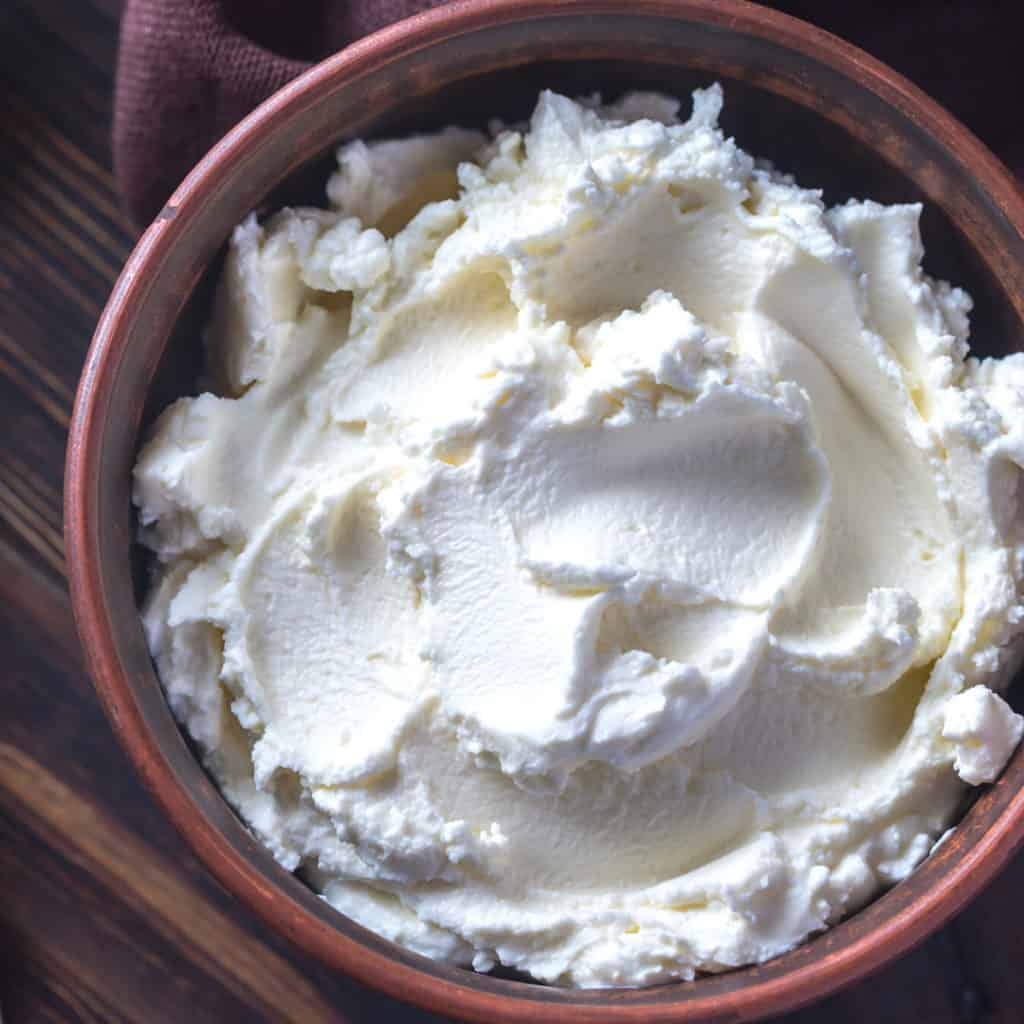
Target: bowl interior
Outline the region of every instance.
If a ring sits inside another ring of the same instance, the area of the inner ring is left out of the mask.
[[[869,91],[802,55],[797,77],[772,77],[780,57],[766,44],[686,22],[622,17],[613,28],[566,18],[555,32],[501,36],[447,39],[400,56],[341,89],[306,90],[305,108],[276,137],[242,149],[216,188],[206,188],[200,201],[185,194],[180,211],[192,204],[176,250],[162,253],[147,290],[126,326],[118,365],[100,399],[96,508],[102,511],[96,543],[107,613],[111,619],[120,671],[124,672],[157,769],[144,773],[158,790],[169,771],[205,823],[273,890],[277,926],[308,947],[308,915],[387,957],[473,989],[549,1003],[647,1005],[728,994],[799,969],[859,940],[899,915],[973,849],[1024,781],[1024,756],[1017,754],[1002,779],[970,806],[957,834],[907,880],[832,930],[766,965],[654,989],[617,992],[569,992],[483,975],[427,961],[367,932],[333,912],[249,835],[202,771],[169,713],[152,668],[135,609],[146,582],[145,554],[133,543],[135,524],[129,498],[129,472],[141,439],[154,418],[173,398],[194,393],[202,359],[202,333],[229,230],[253,206],[270,210],[286,204],[322,204],[334,146],[346,138],[394,136],[456,124],[482,127],[491,119],[524,120],[543,87],[575,96],[599,92],[608,100],[631,89],[654,89],[680,98],[686,115],[691,89],[719,80],[725,88],[724,128],[749,152],[768,159],[806,186],[820,186],[829,205],[853,197],[926,204],[922,224],[928,273],[965,287],[975,298],[971,346],[977,355],[999,355],[1024,348],[1020,320],[1008,285],[978,253],[978,238],[1005,231],[967,171],[944,151],[943,142],[885,106]],[[901,142],[893,149],[884,145],[895,131]]]

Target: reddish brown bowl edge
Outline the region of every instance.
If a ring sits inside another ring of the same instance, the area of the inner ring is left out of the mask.
[[[72,603],[89,670],[119,739],[144,780],[200,858],[225,887],[309,953],[379,989],[432,1010],[472,1020],[524,1023],[546,1012],[586,1024],[613,1021],[681,1022],[739,1020],[774,1014],[806,1004],[874,970],[913,946],[963,907],[1003,867],[1024,838],[1024,793],[1015,793],[1001,815],[941,881],[867,935],[783,976],[705,998],[696,994],[677,1004],[544,1004],[530,998],[528,985],[519,997],[481,991],[438,978],[369,949],[314,916],[282,894],[230,846],[224,836],[202,815],[167,759],[150,739],[129,681],[120,664],[96,552],[98,510],[90,484],[100,468],[99,431],[116,375],[125,329],[142,304],[150,286],[145,273],[178,238],[188,217],[201,216],[204,199],[217,188],[218,167],[256,146],[277,121],[317,101],[323,92],[401,55],[481,26],[539,17],[622,12],[620,0],[569,0],[558,4],[534,0],[461,0],[381,30],[320,64],[274,95],[224,137],[186,178],[130,256],[97,326],[78,390],[66,454],[65,525]],[[810,55],[855,79],[947,144],[962,163],[973,168],[979,182],[1019,233],[1024,236],[1024,199],[1009,172],[966,128],[901,76],[848,43],[786,15],[737,0],[638,0],[628,6],[630,15],[680,16],[761,36]],[[1024,320],[1024,290],[1006,287],[1018,313]],[[1007,271],[982,254],[998,277],[1008,284]],[[789,95],[783,82],[775,90]]]

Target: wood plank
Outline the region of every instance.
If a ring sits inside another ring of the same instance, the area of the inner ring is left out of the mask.
[[[15,141],[33,159],[43,166],[81,201],[88,203],[119,230],[119,242],[127,249],[136,232],[117,202],[116,187],[112,171],[55,129],[26,97],[11,92],[4,100],[8,115],[5,131],[8,138]]]
[[[246,934],[228,917],[199,898],[154,848],[148,846],[82,794],[74,792],[43,766],[8,744],[0,744],[0,811],[29,830],[50,849],[104,887],[106,897],[131,907],[191,964],[225,986],[238,1000],[265,1016],[294,1020],[344,1020],[293,967]],[[121,992],[106,989],[103,976],[86,975],[87,988],[115,1007],[126,1000],[128,986]],[[74,967],[85,972],[80,956],[77,965],[71,964],[64,945],[50,947],[65,971]],[[144,1005],[130,1019],[144,1019]],[[21,871],[29,871],[33,865],[20,863]],[[135,997],[141,998],[145,990],[140,988]],[[83,954],[85,943],[75,948]]]
[[[47,259],[49,246],[36,244],[41,240],[27,241],[24,232],[33,230],[16,210],[5,213],[5,220],[0,223],[0,246],[6,253],[8,258],[27,266],[35,267],[47,286],[70,304],[75,311],[83,317],[86,322],[96,322],[101,311],[106,289],[93,288],[85,290]]]
[[[11,195],[12,204],[32,223],[34,228],[81,260],[105,283],[115,280],[129,252],[127,246],[121,246],[77,205],[63,196],[40,174],[26,175],[20,188],[16,187]]]

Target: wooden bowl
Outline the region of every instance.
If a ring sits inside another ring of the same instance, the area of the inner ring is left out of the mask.
[[[928,205],[923,225],[929,271],[968,287],[976,299],[975,350],[992,355],[1024,347],[1024,203],[1007,171],[968,131],[900,76],[841,40],[786,16],[735,0],[460,1],[383,30],[325,61],[275,95],[218,143],[182,184],[134,250],[99,322],[79,388],[67,459],[66,530],[74,610],[91,673],[122,744],[176,826],[216,877],[269,924],[318,959],[396,997],[471,1021],[517,1022],[556,1018],[577,1022],[740,1021],[797,1007],[867,974],[908,949],[962,907],[1010,857],[1024,833],[1024,750],[1018,751],[999,781],[979,795],[949,840],[910,877],[851,918],[768,964],[652,989],[604,991],[566,990],[471,973],[407,952],[347,920],[279,866],[240,823],[199,765],[168,710],[148,654],[137,611],[142,571],[129,496],[130,471],[146,424],[170,399],[192,390],[201,359],[199,334],[225,239],[250,208],[321,196],[331,147],[343,138],[526,115],[543,84],[575,95],[602,89],[608,97],[628,87],[658,88],[684,97],[693,86],[718,78],[727,90],[725,127],[752,153],[772,158],[806,185],[824,185],[829,203],[855,195],[887,201],[923,199]]]

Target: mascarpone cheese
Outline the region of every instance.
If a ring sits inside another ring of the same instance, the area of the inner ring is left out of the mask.
[[[1024,448],[1024,355],[1000,361],[967,359],[969,296],[922,273],[917,206],[854,201],[827,210],[820,195],[757,163],[717,128],[721,90],[697,91],[687,122],[666,97],[635,95],[609,108],[543,93],[528,127],[487,138],[468,131],[342,147],[327,209],[288,209],[235,230],[208,336],[210,392],[176,402],[160,418],[135,467],[134,498],[158,570],[144,608],[145,631],[170,701],[228,798],[286,868],[299,870],[338,910],[415,951],[485,970],[499,963],[561,985],[635,987],[763,960],[790,948],[909,873],[950,823],[967,784],[993,780],[1020,738],[1022,722],[993,690],[1005,682],[1021,626],[1024,530],[1018,508]]]

